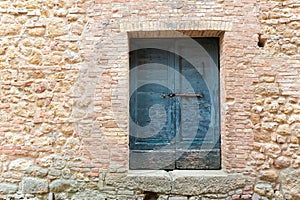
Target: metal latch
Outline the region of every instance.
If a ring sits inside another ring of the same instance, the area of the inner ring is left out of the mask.
[[[171,98],[172,98],[176,96],[183,97],[194,97],[203,98],[203,95],[201,94],[185,94],[175,93],[171,93],[167,95]]]

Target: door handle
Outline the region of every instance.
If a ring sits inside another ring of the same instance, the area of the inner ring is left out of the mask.
[[[171,98],[172,98],[176,96],[183,97],[194,97],[203,98],[203,95],[201,94],[185,94],[175,93],[171,93],[167,95]]]

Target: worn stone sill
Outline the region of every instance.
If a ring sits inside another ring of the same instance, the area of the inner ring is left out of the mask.
[[[211,194],[225,194],[237,189],[243,188],[246,183],[246,177],[240,174],[228,174],[221,170],[177,170],[168,172],[163,170],[130,170],[126,176],[126,186],[130,189],[145,191],[149,191],[153,192],[170,194],[191,195],[198,195],[210,193]]]

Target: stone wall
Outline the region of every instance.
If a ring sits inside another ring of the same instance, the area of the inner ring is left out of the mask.
[[[289,199],[300,199],[299,181],[300,153],[299,144],[300,140],[299,133],[299,113],[299,91],[300,86],[299,77],[299,44],[300,38],[299,5],[289,1],[278,2],[269,1],[260,3],[260,14],[258,18],[261,25],[261,33],[266,41],[261,55],[257,56],[253,62],[259,79],[252,85],[255,95],[255,99],[252,103],[252,116],[254,143],[250,163],[254,166],[253,170],[256,171],[260,182],[258,185],[270,188],[270,192],[261,191],[258,187],[256,192],[260,194],[265,194],[268,196],[273,196],[275,191],[275,196],[285,194],[284,198]]]
[[[180,1],[102,0],[52,0],[48,1],[26,0],[4,1],[0,2],[0,160],[0,199],[7,199],[191,199],[300,199],[300,91],[300,47],[300,5],[298,0],[184,0]],[[189,36],[220,37],[221,136],[222,142],[222,171],[173,172],[132,172],[128,170],[128,71],[128,40],[132,37],[173,37],[174,33]]]

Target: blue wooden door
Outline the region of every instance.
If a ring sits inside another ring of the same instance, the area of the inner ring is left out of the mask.
[[[194,40],[181,38],[171,39],[131,39],[130,67],[130,169],[137,169],[220,169],[220,151],[219,110],[219,97],[218,40],[214,38],[199,38]]]

